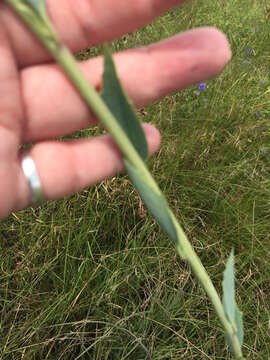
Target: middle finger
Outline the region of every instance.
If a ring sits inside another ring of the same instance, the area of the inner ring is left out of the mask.
[[[124,51],[114,55],[117,71],[125,89],[136,106],[143,106],[168,94],[213,77],[223,69],[231,56],[229,44],[224,34],[215,28],[204,27],[189,31],[146,47]],[[23,141],[35,141],[68,134],[97,122],[82,98],[78,95],[74,88],[60,68],[56,65],[39,65],[22,70],[22,88],[25,106],[26,126]],[[103,57],[97,57],[80,64],[85,75],[95,87],[100,87],[103,69]]]

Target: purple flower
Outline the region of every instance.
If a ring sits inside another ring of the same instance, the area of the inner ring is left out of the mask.
[[[204,98],[203,100],[205,103],[208,102],[208,99]]]
[[[245,50],[247,51],[245,52],[249,52],[253,49],[249,48]]]
[[[200,83],[199,88],[198,86],[198,90],[205,90],[205,84],[204,83]]]
[[[246,63],[250,61],[251,60],[250,56],[248,59],[244,60],[244,63]]]
[[[266,153],[267,153],[267,149],[264,149],[263,152]]]
[[[259,117],[260,116],[260,112],[256,112],[256,116]]]
[[[261,83],[264,84],[265,84],[265,80],[262,80]]]

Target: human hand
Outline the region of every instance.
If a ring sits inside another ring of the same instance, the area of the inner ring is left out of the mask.
[[[87,106],[70,83],[58,65],[54,64],[48,53],[5,3],[0,2],[0,198],[0,218],[6,217],[10,212],[22,209],[30,205],[30,192],[26,178],[22,169],[22,155],[19,147],[26,142],[35,142],[29,153],[35,164],[45,198],[49,200],[64,197],[124,170],[121,153],[109,134],[88,139],[61,141],[52,140],[58,136],[62,136],[97,123]],[[146,47],[124,51],[114,55],[119,76],[124,87],[134,104],[139,107],[143,106],[166,95],[212,77],[222,70],[231,56],[229,45],[224,35],[215,28],[198,28]],[[184,2],[184,0],[142,0],[138,1],[116,0],[81,0],[77,2],[73,0],[47,0],[47,10],[54,25],[63,42],[74,52],[86,47],[113,39],[146,24],[169,9]],[[103,68],[102,56],[88,60],[80,65],[87,78],[96,86],[100,84]],[[160,145],[160,136],[158,131],[153,125],[145,124],[144,129],[146,133],[150,154],[154,153]]]

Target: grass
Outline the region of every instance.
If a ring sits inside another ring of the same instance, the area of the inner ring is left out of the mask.
[[[152,359],[208,359],[215,360],[232,358],[224,342],[222,329],[205,294],[192,275],[188,266],[179,259],[172,244],[148,214],[127,177],[125,175],[112,178],[63,200],[50,202],[36,209],[31,208],[11,216],[0,224],[1,248],[0,297],[0,359],[93,359],[97,360]],[[194,1],[168,13],[143,29],[114,42],[115,51],[146,44],[194,27],[212,25],[224,31],[231,43],[233,58],[224,71],[213,80],[205,82],[205,90],[198,90],[199,84],[145,108],[142,116],[143,120],[155,123],[162,133],[163,139],[161,150],[149,162],[149,166],[219,291],[225,262],[233,246],[236,254],[237,301],[244,314],[245,335],[243,351],[247,359],[270,359],[269,333],[270,329],[270,273],[269,266],[270,244],[269,225],[270,87],[270,67],[269,7],[266,0],[237,0],[220,1]],[[79,53],[79,57],[84,58],[98,54],[99,47]],[[100,132],[96,129],[78,132],[72,137],[79,137]]]

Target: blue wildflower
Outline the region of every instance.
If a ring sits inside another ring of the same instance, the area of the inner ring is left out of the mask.
[[[253,49],[249,48],[245,50],[247,51],[245,52],[249,52]]]
[[[258,112],[256,112],[256,116],[259,117],[260,115],[260,113]]]
[[[267,149],[264,149],[263,152],[266,153],[267,153]]]
[[[205,84],[204,83],[200,83],[199,88],[198,86],[198,90],[205,90]]]
[[[205,103],[208,102],[208,99],[204,98],[203,100]]]

